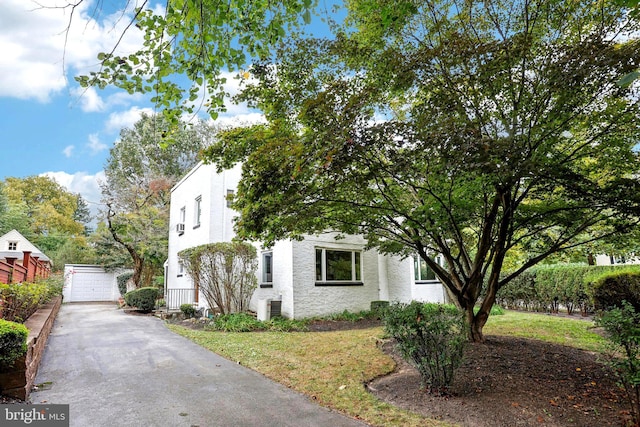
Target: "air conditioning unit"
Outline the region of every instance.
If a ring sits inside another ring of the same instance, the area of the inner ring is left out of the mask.
[[[184,234],[185,226],[185,224],[183,223],[178,223],[176,226],[176,230],[179,235],[180,235]]]
[[[258,302],[257,319],[261,321],[267,321],[277,316],[281,316],[282,300],[260,299]]]

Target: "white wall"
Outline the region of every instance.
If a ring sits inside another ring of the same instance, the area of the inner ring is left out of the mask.
[[[316,247],[347,250],[362,250],[365,242],[360,236],[349,236],[340,240],[335,240],[332,233],[320,236],[308,236],[302,241],[293,242],[293,282],[294,318],[302,318],[340,313],[346,310],[353,312],[370,309],[370,302],[379,299],[378,280],[378,256],[376,251],[367,251],[362,253],[362,260],[363,274],[362,278],[363,286],[317,286],[315,275],[315,251]]]
[[[293,246],[290,240],[276,242],[273,248],[267,249],[262,249],[259,244],[255,246],[258,248],[258,258],[260,262],[258,272],[258,287],[251,300],[250,307],[252,311],[257,311],[258,301],[262,299],[282,300],[282,305],[281,314],[285,317],[290,318],[294,318],[293,285]],[[262,264],[261,266],[262,254],[265,251],[270,251],[273,255],[272,288],[260,288],[262,273]]]
[[[178,253],[185,249],[209,243],[225,241],[230,241],[234,235],[233,224],[234,211],[227,207],[226,200],[227,189],[236,190],[241,174],[241,166],[236,167],[218,174],[214,165],[206,165],[201,163],[196,166],[172,189],[171,197],[166,287],[170,289],[184,289],[193,287],[192,279],[184,272],[180,277],[179,272]],[[197,197],[201,197],[201,207],[200,226],[195,226],[195,201]],[[180,209],[185,208],[184,234],[180,235],[176,230],[177,225],[180,221]],[[200,294],[199,302],[201,307],[206,303]]]

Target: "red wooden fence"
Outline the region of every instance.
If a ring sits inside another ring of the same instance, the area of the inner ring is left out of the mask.
[[[5,261],[0,261],[0,283],[10,284],[8,283],[32,282],[40,278],[48,278],[50,274],[50,263],[47,261],[41,261],[36,257],[32,256],[29,251],[23,253],[22,265],[17,263],[17,258],[6,258]]]

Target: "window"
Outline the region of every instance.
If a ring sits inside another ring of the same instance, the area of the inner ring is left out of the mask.
[[[262,255],[262,275],[260,287],[262,288],[271,287],[273,286],[273,252],[263,252]]]
[[[316,248],[316,285],[330,285],[334,284],[345,285],[362,285],[361,278],[361,253],[358,251],[336,250],[320,248]]]
[[[227,208],[231,208],[233,202],[234,190],[228,189],[227,188],[226,203]]]
[[[201,206],[202,198],[203,197],[199,196],[195,199],[194,210],[194,228],[196,228],[200,226],[201,222]]]
[[[186,219],[186,207],[183,206],[180,210],[179,218],[179,222],[181,223],[185,223]]]
[[[182,260],[178,261],[178,272],[177,276],[180,277],[182,277],[184,274],[184,265]]]
[[[432,282],[438,280],[433,269],[428,266],[426,262],[420,256],[416,255],[414,257],[414,276],[416,283],[421,282]],[[436,257],[431,257],[438,265],[442,265],[442,260],[441,256],[434,256]]]
[[[18,242],[16,241],[12,241],[8,242],[8,250],[11,251],[15,251],[17,250]]]

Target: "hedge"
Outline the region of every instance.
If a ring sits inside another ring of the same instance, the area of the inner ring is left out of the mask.
[[[625,301],[633,307],[636,313],[640,313],[640,272],[629,269],[623,269],[616,272],[611,272],[601,276],[595,280],[592,289],[592,295],[596,311],[607,310],[615,308],[623,308],[623,301]]]
[[[593,311],[593,285],[602,276],[615,271],[635,271],[640,272],[640,266],[591,266],[580,264],[539,265],[526,271],[498,291],[496,301],[500,305],[506,308],[533,311],[557,313],[562,306],[570,315],[579,310],[583,316]]]
[[[9,321],[13,321],[21,323],[27,320],[38,308],[42,304],[47,302],[53,297],[61,294],[62,290],[61,281],[59,278],[54,277],[34,283],[26,283],[0,284],[0,299],[2,303],[2,318]]]

